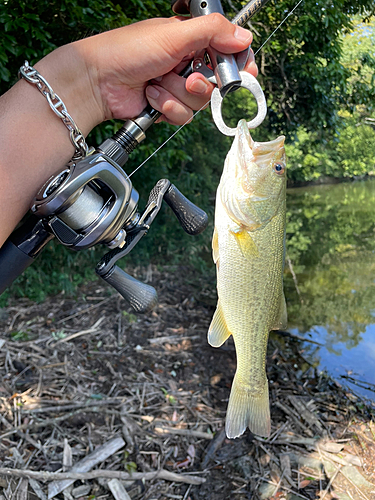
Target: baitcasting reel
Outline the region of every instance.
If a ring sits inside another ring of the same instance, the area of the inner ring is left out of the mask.
[[[110,249],[96,266],[96,273],[119,292],[137,312],[146,312],[156,303],[156,292],[153,287],[142,283],[130,276],[116,265],[117,260],[129,253],[147,232],[165,200],[175,214],[184,230],[191,235],[199,234],[207,226],[208,218],[204,211],[194,205],[167,179],[160,180],[151,192],[146,206],[141,214],[138,210],[138,194],[122,167],[127,163],[129,155],[146,136],[145,132],[161,114],[148,105],[135,120],[127,120],[122,128],[110,138],[106,140],[92,153],[80,160],[73,160],[57,175],[47,180],[35,197],[29,217],[12,234],[0,250],[0,294],[31,264],[50,240],[56,237],[60,243],[75,250],[87,249],[99,244],[104,244]],[[207,59],[203,53],[197,55],[180,75],[186,78],[194,71],[200,71],[217,85],[216,107],[220,110],[223,97],[230,91],[249,83],[239,70],[246,66],[248,51],[239,55],[236,60],[233,55],[225,55],[211,49]],[[224,14],[219,0],[178,0],[172,3],[173,10],[179,14],[191,13],[193,17],[217,12]],[[265,4],[267,0],[252,0],[248,5],[246,14],[237,18],[236,23],[242,25]],[[258,115],[255,120],[262,121],[265,114],[260,95],[249,88],[258,101]]]
[[[146,206],[142,213],[138,213],[138,202],[139,196],[125,172],[107,156],[99,151],[76,163],[72,162],[60,173],[45,183],[38,193],[31,208],[31,215],[21,227],[12,234],[0,251],[0,293],[31,264],[49,240],[56,236],[60,243],[75,250],[90,248],[99,243],[107,245],[111,250],[101,260],[96,267],[96,273],[119,292],[137,312],[145,312],[154,306],[157,299],[155,289],[134,279],[115,265],[116,261],[130,252],[138,242],[147,232],[160,209],[164,199],[174,212],[184,230],[191,235],[199,234],[207,225],[208,219],[206,213],[194,205],[167,179],[160,180],[151,192]]]

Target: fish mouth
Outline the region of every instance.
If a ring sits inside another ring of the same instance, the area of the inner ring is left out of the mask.
[[[272,141],[262,142],[253,141],[249,129],[245,120],[241,119],[238,124],[237,130],[239,139],[239,150],[241,155],[248,161],[256,162],[260,156],[262,161],[268,159],[267,155],[270,157],[281,150],[284,146],[285,136],[282,135]],[[251,152],[252,158],[248,157]]]
[[[237,161],[239,166],[238,175],[238,180],[244,192],[250,198],[252,202],[256,201],[260,202],[267,201],[270,195],[270,191],[265,185],[267,179],[275,163],[280,162],[285,162],[285,152],[284,148],[285,136],[280,136],[272,141],[264,142],[258,142],[253,140],[245,120],[240,120],[238,124],[237,131],[238,148],[237,153]]]

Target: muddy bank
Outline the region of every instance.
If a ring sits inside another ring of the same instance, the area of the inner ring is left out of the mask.
[[[0,389],[0,484],[5,498],[46,498],[48,491],[57,498],[112,499],[177,499],[186,500],[267,499],[375,499],[375,426],[372,422],[374,410],[350,391],[313,368],[305,358],[297,339],[273,335],[269,343],[267,367],[270,384],[272,432],[268,440],[253,437],[248,431],[241,439],[227,440],[223,431],[227,403],[236,364],[234,347],[231,341],[218,350],[207,345],[206,335],[216,302],[214,286],[188,268],[165,268],[159,270],[150,267],[132,274],[158,288],[158,307],[148,315],[135,315],[119,296],[98,282],[82,288],[76,299],[65,298],[63,294],[36,305],[25,299],[15,300],[1,312]],[[61,484],[43,476],[43,472],[64,473],[92,458],[90,468],[61,492]],[[89,478],[87,472],[100,470],[103,477]]]

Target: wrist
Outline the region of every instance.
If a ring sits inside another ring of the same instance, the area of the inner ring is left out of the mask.
[[[104,115],[98,104],[90,75],[90,70],[87,66],[85,56],[84,40],[72,43],[57,49],[42,59],[34,66],[38,71],[47,81],[66,106],[68,112],[72,117],[85,138],[91,130],[97,125],[103,121]]]

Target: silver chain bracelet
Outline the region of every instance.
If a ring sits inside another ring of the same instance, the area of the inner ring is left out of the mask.
[[[26,61],[20,68],[19,73],[19,78],[23,78],[32,84],[35,84],[40,92],[45,96],[52,110],[63,122],[69,132],[70,138],[71,141],[76,150],[73,159],[78,159],[86,157],[90,153],[89,148],[82,133],[68,112],[65,105],[61,99],[53,90],[43,76]]]

